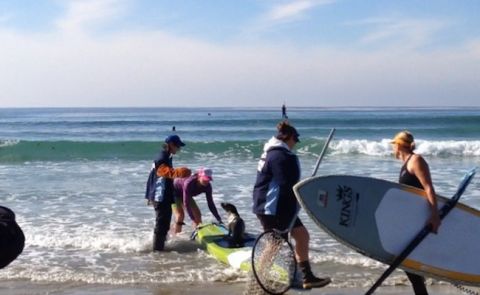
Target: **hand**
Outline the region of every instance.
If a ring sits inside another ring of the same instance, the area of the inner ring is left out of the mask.
[[[441,220],[440,218],[437,210],[435,210],[431,215],[427,223],[431,225],[431,231],[436,234],[438,233],[438,229],[441,224]]]
[[[148,198],[146,202],[147,206],[152,206],[153,204],[153,202],[149,199]]]

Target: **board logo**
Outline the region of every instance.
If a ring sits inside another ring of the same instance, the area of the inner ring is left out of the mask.
[[[317,201],[318,205],[324,208],[326,208],[328,204],[328,192],[321,190],[319,190],[318,193]]]
[[[360,196],[358,193],[354,193],[351,187],[344,185],[339,185],[336,192],[337,202],[340,202],[341,205],[340,210],[339,225],[346,227],[350,227],[355,225],[355,223],[357,212],[358,201]]]

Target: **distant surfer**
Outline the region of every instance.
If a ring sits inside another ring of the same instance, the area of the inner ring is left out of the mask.
[[[176,128],[174,124],[172,127],[172,132],[175,132],[176,130]]]
[[[393,146],[393,150],[395,157],[403,162],[403,165],[400,171],[399,178],[399,183],[415,187],[424,190],[426,193],[427,199],[430,205],[431,213],[430,217],[427,222],[432,225],[432,233],[437,233],[441,222],[438,211],[434,188],[432,182],[429,167],[426,161],[421,156],[414,153],[415,144],[413,135],[407,131],[402,131],[397,133],[391,142]],[[415,295],[428,295],[427,289],[426,289],[424,277],[412,273],[406,272],[408,278],[412,284]]]
[[[284,119],[288,119],[287,113],[286,111],[286,107],[285,102],[282,106],[282,118]]]
[[[295,128],[284,120],[277,125],[277,135],[272,137],[264,146],[263,153],[257,167],[257,176],[253,191],[253,213],[256,214],[265,231],[274,229],[282,231],[288,229],[293,220],[294,224],[289,234],[295,239],[295,248],[294,250],[298,267],[302,274],[302,285],[304,289],[317,288],[325,286],[329,284],[331,280],[327,277],[323,278],[318,278],[313,273],[309,261],[309,234],[299,217],[296,217],[299,204],[293,192],[293,187],[300,179],[300,169],[298,157],[292,150],[299,141],[299,134]]]
[[[168,231],[169,231],[172,214],[172,203],[174,203],[174,193],[173,182],[175,178],[187,177],[191,175],[190,169],[183,167],[174,169],[172,165],[172,157],[185,145],[178,135],[170,135],[165,140],[163,147],[158,156],[154,161],[147,181],[145,197],[149,205],[153,205],[156,215],[153,243],[153,251],[163,251]]]
[[[209,209],[219,223],[223,223],[212,198],[212,187],[211,182],[213,179],[212,170],[208,168],[201,168],[194,174],[186,178],[175,178],[174,183],[175,202],[172,206],[175,217],[175,233],[181,232],[184,224],[185,213],[183,212],[186,210],[190,218],[193,222],[194,227],[196,227],[202,223],[202,219],[201,212],[194,199],[194,197],[204,193],[206,198]]]

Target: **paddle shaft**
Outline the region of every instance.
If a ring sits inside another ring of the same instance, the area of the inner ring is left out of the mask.
[[[375,283],[365,294],[366,295],[374,294],[373,293],[393,271],[401,264],[416,247],[420,244],[431,231],[432,227],[430,223],[421,230],[409,244],[395,259],[390,266],[381,276]],[[454,196],[444,204],[440,210],[439,215],[440,219],[443,219],[455,206],[468,185],[473,177],[475,173],[475,169],[470,170],[462,181]]]
[[[336,129],[334,128],[332,128],[328,137],[325,143],[320,155],[316,163],[314,170],[312,174],[312,177],[315,176],[318,170],[320,164],[324,156],[330,142],[334,134]]]

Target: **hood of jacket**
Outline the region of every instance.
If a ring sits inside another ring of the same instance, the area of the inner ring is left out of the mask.
[[[261,171],[265,163],[266,158],[267,156],[267,152],[274,148],[283,148],[287,150],[288,151],[290,151],[290,149],[286,143],[278,139],[274,136],[269,140],[269,141],[265,143],[263,150],[263,152],[258,163],[257,170]]]

